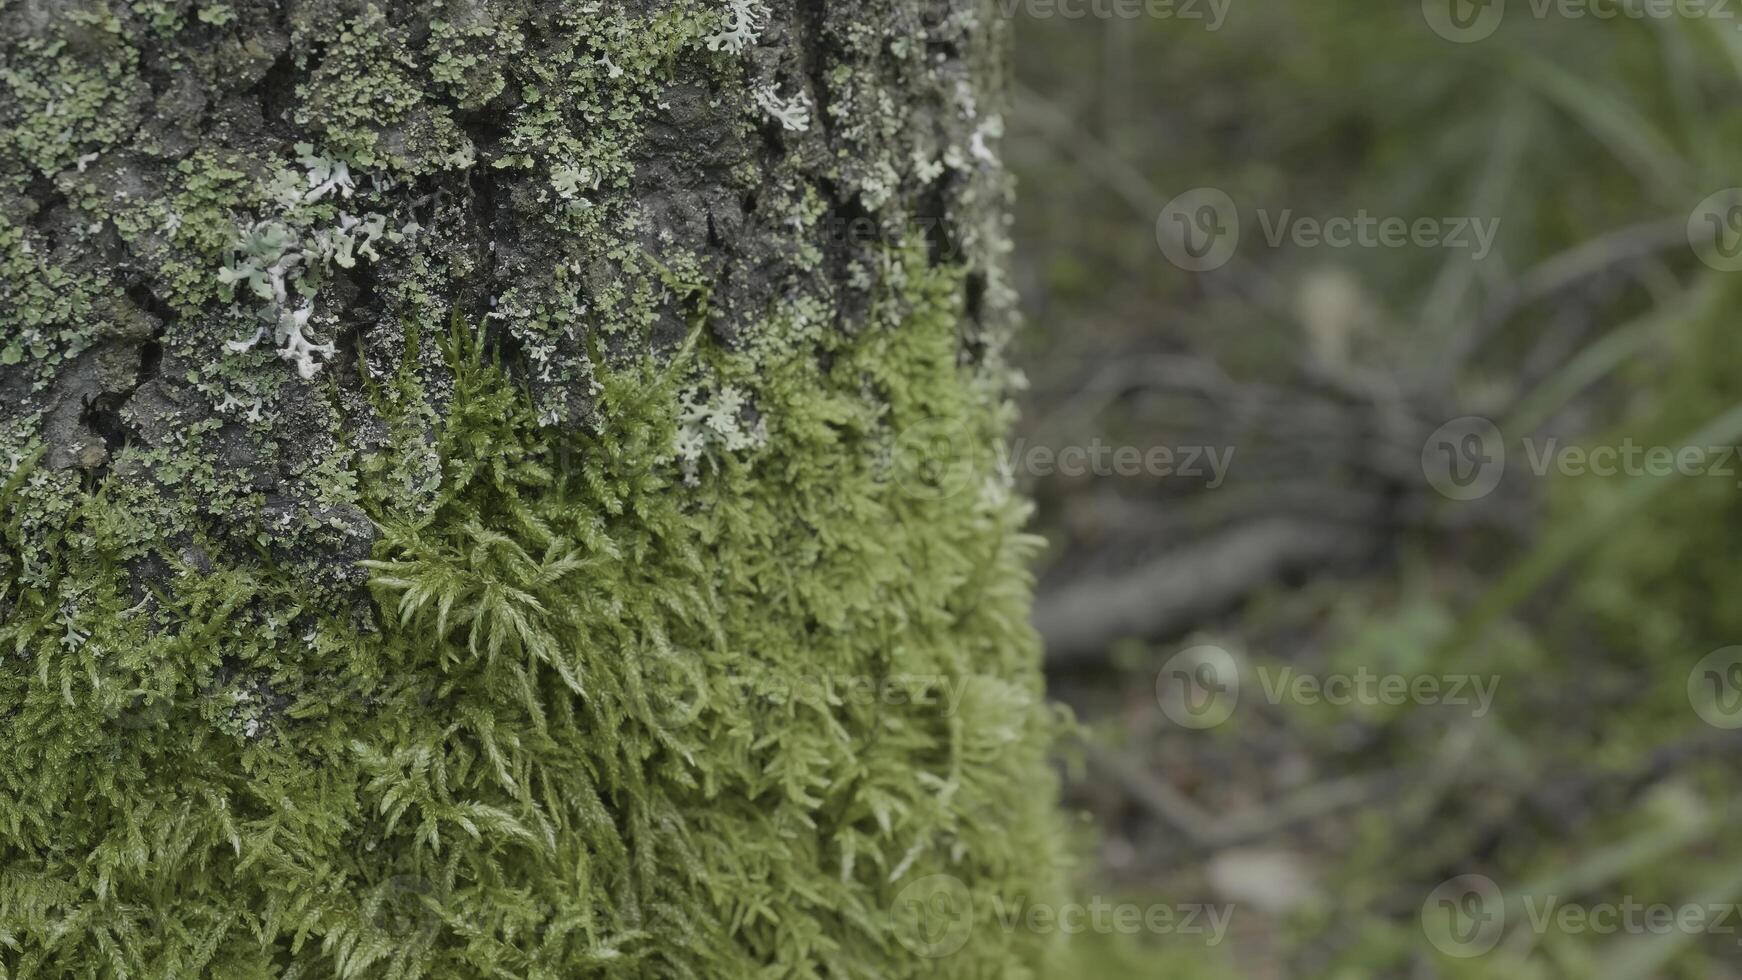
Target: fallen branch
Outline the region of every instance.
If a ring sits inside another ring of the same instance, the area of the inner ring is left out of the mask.
[[[1100,664],[1109,645],[1122,638],[1165,636],[1181,632],[1233,606],[1255,590],[1290,573],[1358,560],[1370,554],[1377,543],[1370,528],[1286,519],[1273,519],[1232,529],[1169,552],[1158,560],[1114,576],[1093,576],[1037,598],[1033,621],[1046,641],[1049,668],[1071,668]]]

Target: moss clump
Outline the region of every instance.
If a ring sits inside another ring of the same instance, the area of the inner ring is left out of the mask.
[[[995,927],[992,898],[1038,900],[1054,887],[1060,846],[1044,757],[1053,725],[1040,694],[1036,643],[1026,623],[1024,509],[998,484],[938,483],[904,465],[899,433],[941,419],[968,445],[990,446],[1003,419],[956,361],[959,282],[908,262],[909,289],[872,314],[877,326],[854,337],[823,333],[819,351],[735,353],[692,347],[661,363],[637,357],[601,371],[598,429],[571,433],[539,425],[532,405],[464,328],[446,345],[455,383],[435,443],[441,486],[435,501],[409,507],[389,464],[373,468],[361,491],[385,530],[368,565],[381,614],[338,610],[268,556],[213,569],[196,539],[185,542],[186,575],[171,592],[131,588],[128,563],[149,545],[121,534],[151,502],[78,492],[44,576],[5,567],[0,650],[0,963],[10,976],[477,976],[1024,975],[1044,951]],[[716,453],[686,486],[676,453],[684,387],[701,376],[751,392],[766,436],[754,449]],[[949,875],[982,919],[950,957],[938,960],[895,903],[905,887]],[[405,372],[379,383],[372,397],[388,417],[420,399],[413,338]],[[13,466],[0,509],[11,519],[30,468]]]
[[[731,8],[701,0],[633,4],[183,3],[0,5],[0,301],[0,514],[0,977],[1020,976],[1043,960],[1045,940],[999,929],[995,909],[1047,898],[1059,851],[1036,645],[1027,625],[1023,506],[996,480],[989,451],[927,466],[912,432],[987,451],[1006,422],[1008,302],[997,267],[1003,172],[970,149],[989,122],[975,80],[993,77],[992,39],[954,17],[914,46],[915,5],[893,0],[815,15],[793,3],[758,5],[757,34],[734,51],[707,45]],[[919,211],[961,219],[967,248],[946,257],[899,233],[843,241],[839,227],[909,228]],[[808,129],[781,129],[760,104],[769,90],[816,107]]]

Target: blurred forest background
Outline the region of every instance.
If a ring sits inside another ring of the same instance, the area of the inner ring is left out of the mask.
[[[1204,447],[1234,453],[1225,478],[1046,474],[1018,461],[1017,478],[1038,503],[1036,530],[1048,539],[1035,618],[1049,642],[1049,682],[1086,734],[1067,764],[1068,805],[1086,814],[1081,893],[1113,901],[1236,904],[1228,936],[1083,934],[1070,940],[1075,975],[1204,978],[1381,977],[1742,978],[1742,921],[1723,929],[1597,930],[1532,924],[1527,901],[1718,906],[1742,902],[1742,735],[1724,701],[1699,709],[1690,681],[1742,686],[1723,648],[1742,643],[1742,493],[1736,463],[1687,477],[1534,471],[1530,455],[1545,446],[1734,446],[1742,437],[1742,278],[1689,246],[1702,201],[1742,179],[1742,7],[1671,16],[1580,18],[1516,0],[1492,36],[1460,44],[1436,33],[1416,0],[1232,0],[1225,17],[1045,17],[1017,6],[1017,93],[1003,148],[1019,177],[1014,263],[1026,313],[1023,446]],[[1417,246],[1336,248],[1265,239],[1284,210],[1296,218],[1358,215],[1499,221],[1491,252]],[[1312,675],[1496,678],[1491,711],[1450,703],[1332,705],[1264,694],[1283,667]],[[1233,261],[1211,272],[1183,271],[1158,246],[1157,220],[1177,194],[1208,186],[1238,202],[1242,239]],[[1442,425],[1471,415],[1494,420],[1508,456],[1503,480],[1479,500],[1449,500],[1424,473],[1424,451]],[[1453,956],[1424,929],[1423,907],[1444,881],[1486,875],[1505,895],[1504,932],[1483,956]],[[1187,728],[1164,710],[1182,650],[1225,649],[1240,670],[1241,698],[1221,725]]]

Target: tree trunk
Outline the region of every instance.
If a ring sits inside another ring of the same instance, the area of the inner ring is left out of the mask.
[[[1006,24],[966,0],[622,0],[618,3],[12,0],[0,3],[0,976],[1028,976],[1048,943],[998,925],[997,907],[1050,896],[1062,853],[1025,567],[1024,507],[996,475],[990,452],[1008,418],[1010,294],[1001,265],[1007,181],[996,160]]]

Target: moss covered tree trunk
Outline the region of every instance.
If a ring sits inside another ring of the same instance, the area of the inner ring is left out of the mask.
[[[1026,976],[1044,941],[998,925],[999,907],[1047,900],[1060,860],[1036,644],[1028,625],[1022,509],[991,462],[1006,413],[1010,296],[1000,264],[1007,182],[997,162],[1004,26],[968,0],[453,0],[449,2],[0,0],[0,977]]]

